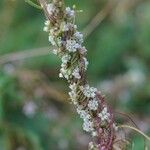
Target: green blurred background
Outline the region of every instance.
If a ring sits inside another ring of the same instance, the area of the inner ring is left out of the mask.
[[[41,10],[37,10],[26,3],[22,0],[0,0],[0,150],[86,150],[90,138],[82,130],[82,122],[76,114],[74,108],[70,105],[67,94],[68,90],[66,83],[58,77],[60,62],[54,55],[50,53],[51,49],[47,39],[47,35],[43,30],[44,23],[45,18]],[[150,41],[150,0],[144,0],[84,0],[80,1],[74,0],[66,0],[67,7],[76,4],[78,9],[82,9],[84,12],[77,15],[77,22],[79,29],[85,33],[92,31],[86,39],[85,44],[88,50],[88,58],[90,61],[88,72],[88,78],[91,84],[98,87],[106,95],[108,102],[115,112],[122,112],[129,115],[143,132],[150,134]],[[125,129],[126,135],[131,142],[133,150],[143,150],[144,142],[142,137],[134,132]],[[127,117],[115,113],[117,121],[120,123],[133,125]],[[89,23],[97,16],[94,22],[94,25]],[[98,23],[97,27],[94,26]]]

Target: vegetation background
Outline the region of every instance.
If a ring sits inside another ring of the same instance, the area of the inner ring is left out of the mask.
[[[22,0],[0,0],[0,150],[86,150],[89,137],[82,130],[82,123],[74,109],[69,103],[67,93],[68,89],[65,82],[58,78],[60,60],[50,53],[51,49],[47,38],[47,34],[42,31],[45,18],[42,11],[34,8],[30,6]],[[76,19],[78,26],[87,36],[85,43],[88,50],[88,58],[90,61],[88,72],[88,78],[91,84],[98,87],[106,95],[108,102],[114,109],[117,121],[120,123],[133,125],[127,117],[116,112],[121,112],[129,115],[143,132],[150,134],[150,58],[150,0],[144,0],[84,0],[80,1],[72,0],[66,0],[66,5],[71,6],[76,3],[77,8],[83,10],[83,13],[79,13]],[[129,149],[136,150],[144,150],[144,139],[133,131],[125,130],[127,137],[133,146]]]

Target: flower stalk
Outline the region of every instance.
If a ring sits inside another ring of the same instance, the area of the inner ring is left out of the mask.
[[[86,78],[86,73],[88,62],[86,56],[87,51],[83,44],[83,35],[77,30],[77,26],[75,24],[75,16],[78,11],[74,8],[66,7],[63,0],[51,0],[51,3],[49,3],[45,0],[39,0],[40,5],[43,9],[47,19],[45,22],[44,32],[45,30],[49,35],[49,41],[54,48],[53,53],[60,57],[62,61],[59,77],[66,79],[69,85],[70,90],[69,95],[72,102],[76,108],[78,114],[83,120],[83,130],[91,134],[92,138],[92,142],[89,143],[89,150],[113,150],[113,143],[115,139],[115,135],[116,129],[114,121],[114,116],[111,110],[107,104],[104,97],[98,89],[89,86],[88,82]]]

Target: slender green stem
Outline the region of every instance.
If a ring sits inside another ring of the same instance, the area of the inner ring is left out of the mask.
[[[38,8],[36,9],[41,9],[43,8],[39,5],[30,0],[26,0],[24,1],[33,7]]]
[[[121,125],[117,127],[124,128],[128,128],[133,130],[144,136],[146,140],[147,139],[149,141],[150,141],[150,137],[148,136],[144,133],[138,129],[134,127],[126,125]]]

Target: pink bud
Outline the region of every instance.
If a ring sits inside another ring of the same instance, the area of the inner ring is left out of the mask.
[[[106,148],[107,147],[103,146],[102,145],[101,150],[106,150]]]

